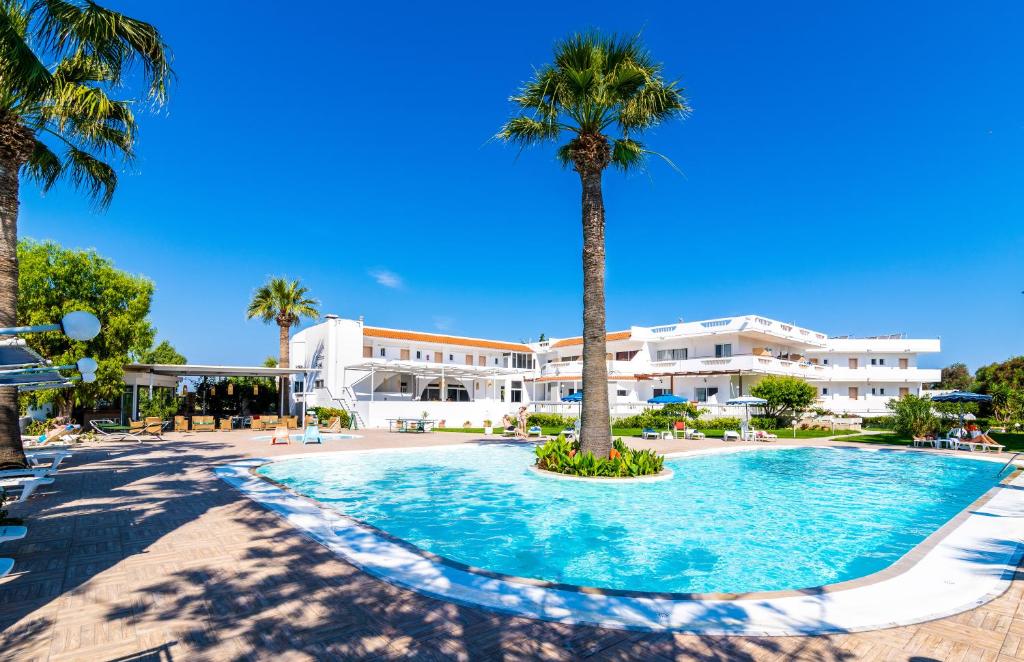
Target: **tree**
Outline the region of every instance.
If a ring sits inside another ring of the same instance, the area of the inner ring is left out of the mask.
[[[21,180],[34,182],[44,192],[63,179],[106,208],[118,183],[114,165],[131,162],[136,136],[136,125],[131,102],[113,97],[127,92],[137,82],[146,88],[152,103],[163,104],[172,74],[168,47],[152,25],[109,10],[89,0],[1,0],[0,5],[0,327],[17,325],[18,293],[17,228]],[[17,419],[17,390],[11,386],[0,388],[0,465],[25,465]]]
[[[88,342],[75,341],[58,332],[31,334],[24,337],[29,346],[58,365],[68,365],[87,355],[98,360],[97,380],[91,384],[80,383],[72,388],[33,392],[29,394],[36,403],[52,402],[60,415],[70,415],[74,405],[91,406],[98,399],[114,400],[120,397],[123,389],[123,366],[152,346],[155,331],[148,319],[154,287],[150,280],[116,269],[111,261],[90,250],[71,250],[53,242],[19,241],[18,258],[20,263],[18,317],[24,324],[41,324],[50,322],[73,310],[84,310],[94,313],[101,322],[103,332]]]
[[[147,364],[179,365],[183,365],[187,363],[186,357],[178,352],[166,339],[158,345],[142,353],[139,357],[139,362]]]
[[[999,363],[995,363],[980,367],[976,372],[976,391],[983,393],[991,393],[997,385],[1001,384],[1016,390],[1024,390],[1024,356],[1018,356]]]
[[[763,408],[766,416],[775,418],[785,415],[796,415],[809,409],[815,402],[817,398],[817,389],[812,385],[797,377],[769,375],[763,378],[750,389],[750,395],[768,400]]]
[[[933,411],[933,404],[929,398],[910,394],[906,394],[898,398],[891,400],[885,404],[894,413],[894,430],[903,437],[910,438],[917,436],[924,436],[938,430],[939,422]]]
[[[298,280],[289,281],[284,278],[272,277],[262,286],[255,291],[247,312],[248,319],[258,318],[267,323],[276,323],[279,328],[279,357],[278,366],[284,368],[290,367],[289,347],[290,329],[299,323],[302,318],[316,319],[319,315],[318,302],[307,296],[308,288],[301,286]],[[281,391],[287,398],[288,390],[288,378],[281,377]],[[287,399],[283,407],[283,414],[291,410]]]
[[[971,390],[974,380],[966,364],[959,362],[941,369],[941,380],[937,387],[941,389],[949,389],[961,391]]]
[[[575,35],[554,45],[554,62],[537,69],[532,80],[525,83],[520,93],[510,98],[522,112],[508,121],[496,136],[503,141],[524,147],[559,141],[565,133],[569,140],[557,148],[556,155],[563,166],[575,170],[582,186],[583,271],[583,399],[581,409],[581,447],[599,457],[606,457],[611,450],[606,357],[605,267],[605,214],[602,189],[603,172],[610,166],[625,170],[642,169],[650,152],[634,136],[669,119],[683,116],[690,110],[677,82],[666,82],[662,77],[662,66],[651,59],[637,37],[619,38],[591,32]],[[617,128],[619,137],[608,135]]]

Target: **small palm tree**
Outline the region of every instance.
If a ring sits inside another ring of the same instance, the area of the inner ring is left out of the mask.
[[[0,326],[15,326],[18,294],[17,225],[21,181],[31,181],[45,191],[63,179],[84,192],[103,208],[109,204],[117,184],[116,164],[131,162],[136,135],[136,123],[130,101],[114,98],[134,82],[133,71],[141,69],[141,78],[153,103],[163,103],[172,74],[169,49],[154,26],[102,7],[89,0],[0,0]],[[17,393],[13,387],[0,388],[0,466],[24,464],[17,419]]]
[[[685,116],[690,110],[679,84],[662,80],[660,64],[654,62],[641,46],[637,36],[621,39],[592,32],[573,36],[555,45],[554,63],[541,67],[512,100],[523,112],[507,122],[496,137],[522,147],[560,141],[564,133],[569,138],[555,153],[562,164],[578,172],[582,187],[583,264],[583,398],[581,410],[581,447],[599,456],[607,456],[611,448],[606,357],[605,268],[605,216],[602,191],[602,174],[610,165],[626,171],[643,167],[650,152],[634,136],[668,119]],[[612,138],[608,133],[617,127],[620,136]]]
[[[285,278],[271,277],[266,283],[255,291],[248,307],[247,314],[248,319],[258,318],[267,323],[276,323],[279,327],[279,360],[276,367],[290,368],[289,343],[291,327],[297,325],[302,318],[316,319],[319,315],[318,302],[314,299],[308,297],[308,288],[301,286],[298,280],[289,281]],[[288,387],[288,378],[281,377],[281,392],[285,397],[283,409],[289,409],[287,397]]]

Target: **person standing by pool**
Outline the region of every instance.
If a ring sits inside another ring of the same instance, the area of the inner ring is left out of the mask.
[[[527,429],[527,406],[521,406],[518,411],[518,425],[516,431],[516,436],[518,437],[525,438]]]

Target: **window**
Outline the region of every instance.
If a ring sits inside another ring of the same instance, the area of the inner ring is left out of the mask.
[[[295,381],[293,387],[293,391],[296,393],[302,393],[303,391],[303,382],[301,381]]]
[[[686,360],[688,357],[688,348],[678,348],[674,349],[658,350],[656,356],[656,360],[660,361],[679,360]]]
[[[827,359],[823,359],[823,365],[828,365],[829,363],[829,359],[825,358]]]
[[[449,361],[454,361],[454,356],[453,354],[449,354]]]
[[[499,360],[496,356],[494,359],[494,364],[497,365],[499,364]]]
[[[671,394],[670,389],[662,388],[654,388],[652,391],[654,397]]]
[[[400,385],[400,392],[403,393],[409,393],[409,383],[405,381],[403,381]]]
[[[624,389],[617,389],[616,393],[617,397],[623,397],[628,395],[628,391]]]
[[[715,344],[715,358],[732,357],[732,352],[731,343],[726,344]]]
[[[615,353],[615,360],[620,361],[627,361],[632,360],[634,356],[638,353],[638,350],[632,350],[628,351],[620,351]]]
[[[871,391],[873,396],[874,395],[880,395],[884,396],[885,394],[885,389],[883,388],[878,388],[872,387]]]
[[[872,358],[871,361],[871,365],[885,366],[885,359],[883,358]]]
[[[386,349],[382,347],[379,350],[379,355],[382,357],[386,357]]]
[[[314,388],[324,388],[324,380],[322,379],[318,379],[314,381]]]
[[[512,381],[511,396],[511,402],[519,403],[522,402],[522,381]]]
[[[695,400],[699,402],[706,402],[711,398],[717,396],[718,391],[717,387],[700,387],[695,389]]]
[[[422,352],[419,350],[417,350],[416,353],[416,359],[418,359],[418,360],[422,358]]]
[[[508,367],[516,369],[532,369],[534,366],[533,359],[533,355],[528,353],[513,353],[504,355],[509,357],[508,363]]]
[[[821,390],[821,395],[823,396],[827,396],[828,394],[828,388],[824,387]]]
[[[884,387],[879,389],[879,394],[883,396],[886,395],[885,389]]]

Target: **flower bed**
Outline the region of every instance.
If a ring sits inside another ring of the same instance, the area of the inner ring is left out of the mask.
[[[536,468],[560,474],[585,477],[634,477],[654,475],[662,472],[664,465],[664,457],[648,449],[630,449],[619,439],[615,440],[608,457],[596,457],[590,452],[581,452],[577,442],[569,442],[562,435],[557,438],[538,446],[535,451],[537,457]]]

